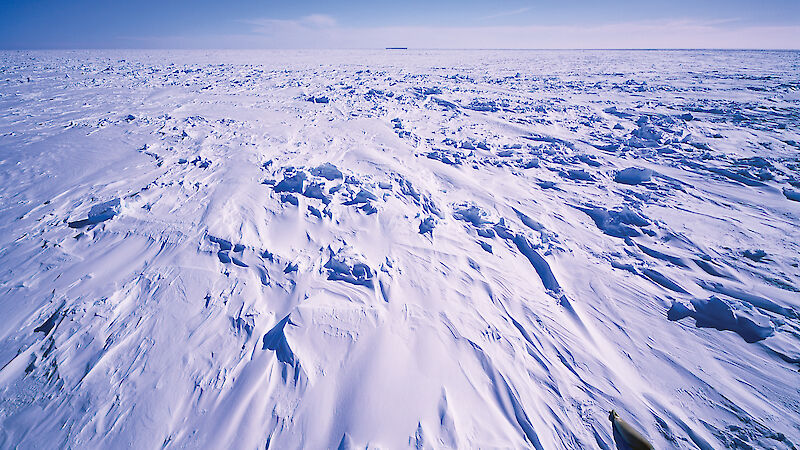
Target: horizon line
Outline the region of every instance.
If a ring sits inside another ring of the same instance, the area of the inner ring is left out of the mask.
[[[678,47],[626,48],[604,47],[592,48],[564,47],[563,48],[551,47],[535,48],[537,47],[522,48],[506,47],[508,48],[474,47],[455,48],[449,47],[409,47],[392,46],[388,47],[302,47],[290,48],[275,47],[253,48],[219,47],[188,47],[184,48],[178,47],[169,48],[145,47],[138,48],[132,47],[76,47],[54,48],[49,47],[35,48],[0,48],[0,52],[53,51],[208,51],[212,50],[221,51],[270,51],[287,50],[291,51],[308,50],[368,50],[372,51],[385,50],[402,50],[415,51],[419,50],[432,51],[464,51],[468,50],[477,51],[782,51],[791,52],[800,51],[800,47],[794,48],[738,48],[716,47]]]

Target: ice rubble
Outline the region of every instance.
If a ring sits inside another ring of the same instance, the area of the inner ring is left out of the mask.
[[[800,365],[800,202],[798,56],[797,52],[402,52],[132,52],[0,53],[0,106],[0,448],[82,447],[271,448],[615,448],[610,409],[660,448],[794,448],[800,440],[796,382]]]

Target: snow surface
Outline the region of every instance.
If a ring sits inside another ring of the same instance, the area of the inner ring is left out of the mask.
[[[616,448],[608,413],[612,409],[659,448],[796,448],[800,440],[800,52],[402,51],[138,52],[0,52],[0,448]]]

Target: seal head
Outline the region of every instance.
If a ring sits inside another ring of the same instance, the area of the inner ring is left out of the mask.
[[[633,450],[653,450],[653,446],[649,443],[645,437],[632,426],[620,418],[614,409],[609,412],[609,419],[612,423],[612,428],[615,441],[621,441]]]

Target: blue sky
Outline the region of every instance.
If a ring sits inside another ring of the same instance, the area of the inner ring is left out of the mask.
[[[676,0],[660,2],[643,0],[594,1],[586,0],[532,1],[427,0],[421,1],[354,0],[345,2],[296,0],[289,1],[246,0],[240,1],[130,0],[126,1],[52,0],[0,0],[0,49],[71,48],[378,48],[388,46],[441,48],[800,48],[800,0]]]

